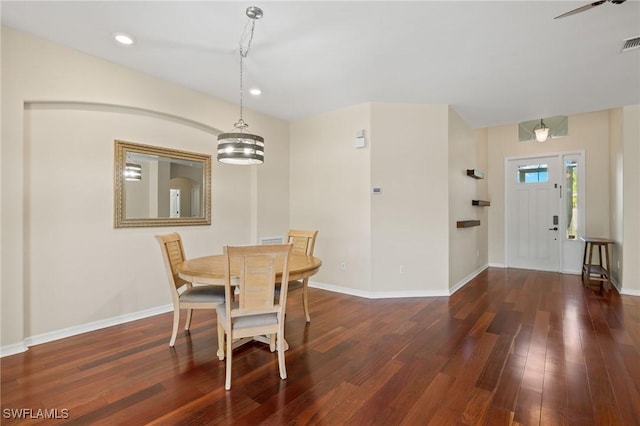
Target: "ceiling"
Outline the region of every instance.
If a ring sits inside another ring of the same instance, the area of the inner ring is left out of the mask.
[[[590,1],[380,1],[370,2],[348,1],[266,1],[246,2],[124,1],[45,2],[1,0],[2,24],[238,104],[239,100],[239,41],[248,20],[244,11],[249,5],[262,7],[265,17],[257,21],[251,50],[244,63],[244,88],[261,87],[263,94],[255,98],[245,93],[244,106],[284,119],[292,120],[365,102],[400,102],[450,105],[473,128],[512,123],[555,115],[565,115],[640,103],[640,49],[621,53],[623,39],[640,35],[640,1],[630,0],[620,5],[609,2],[585,12],[560,19],[552,18]],[[127,47],[117,45],[111,37],[114,32],[126,32],[134,36],[137,44]]]

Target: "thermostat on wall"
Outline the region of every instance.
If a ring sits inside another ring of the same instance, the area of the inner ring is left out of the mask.
[[[357,131],[354,146],[356,148],[362,148],[366,146],[366,140],[364,132],[365,132],[364,129]]]

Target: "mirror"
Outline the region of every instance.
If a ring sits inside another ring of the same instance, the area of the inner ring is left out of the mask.
[[[114,228],[191,225],[211,225],[211,156],[207,155],[115,140],[114,175],[115,179],[114,190]]]

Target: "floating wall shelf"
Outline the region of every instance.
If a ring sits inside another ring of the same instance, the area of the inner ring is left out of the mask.
[[[476,179],[484,179],[485,174],[482,172],[478,170],[474,169],[467,169],[467,175]]]
[[[490,206],[490,201],[480,200],[472,200],[472,205],[475,206]]]
[[[470,227],[479,226],[480,224],[480,220],[467,220],[463,221],[457,221],[457,228],[466,228]]]

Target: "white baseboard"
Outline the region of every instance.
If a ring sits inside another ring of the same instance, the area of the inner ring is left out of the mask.
[[[174,306],[170,304],[152,308],[115,317],[84,324],[33,336],[25,338],[23,343],[19,343],[6,346],[0,347],[0,357],[16,354],[27,351],[28,347],[56,340],[81,334],[129,322],[172,311]]]
[[[3,357],[12,355],[25,352],[29,349],[28,348],[24,343],[15,343],[17,344],[13,344],[0,347],[0,358]]]
[[[309,281],[309,287],[316,288],[337,293],[355,296],[365,298],[370,298],[369,296],[370,292],[344,287],[327,284],[314,281]]]
[[[449,289],[449,295],[453,294],[463,287],[474,278],[489,267],[487,263],[479,268],[475,271],[465,277]]]
[[[420,290],[398,291],[383,291],[377,292],[360,290],[344,287],[323,283],[310,281],[309,286],[311,287],[338,293],[360,297],[370,299],[404,298],[431,297],[446,297],[450,295],[449,291],[445,290]]]
[[[619,283],[613,276],[611,280],[613,285],[617,290],[620,295],[636,296],[640,296],[640,289],[631,289],[621,288],[620,284]]]
[[[488,267],[497,268],[506,269],[507,267],[507,265],[503,263],[490,263],[489,262]]]
[[[629,289],[625,289],[623,288],[622,290],[618,289],[619,294],[623,295],[634,296],[640,296],[640,290],[638,290],[632,289],[634,290]],[[618,288],[617,285],[616,288]]]
[[[488,265],[483,265],[475,271],[468,275],[453,286],[447,290],[420,290],[398,291],[365,291],[323,283],[313,281],[309,281],[309,286],[314,288],[370,299],[405,298],[432,297],[447,297],[453,294],[460,289],[483,271],[488,268]]]

